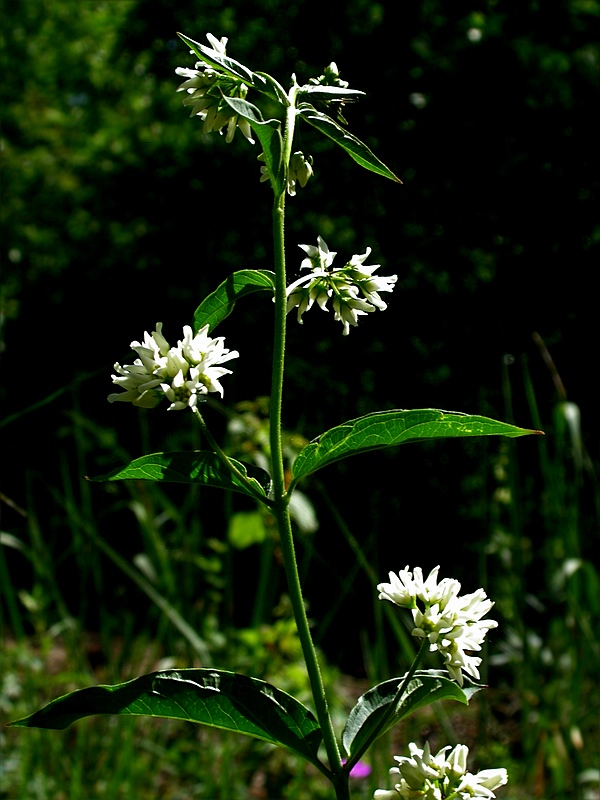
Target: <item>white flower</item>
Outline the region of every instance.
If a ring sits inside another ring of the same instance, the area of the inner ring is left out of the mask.
[[[495,797],[494,791],[501,786],[507,784],[508,778],[506,768],[482,770],[475,775],[469,773],[465,774],[460,783],[456,789],[457,795],[465,800],[468,798],[483,798],[487,799]]]
[[[446,760],[446,766],[445,771],[451,779],[455,780],[463,776],[466,772],[468,749],[465,745],[457,744],[451,751]]]
[[[403,607],[415,608],[417,599],[426,605],[439,604],[443,609],[451,597],[455,597],[460,589],[460,583],[453,579],[444,578],[438,585],[437,578],[440,568],[438,564],[430,573],[427,579],[423,579],[422,569],[418,566],[414,570],[414,577],[407,567],[399,572],[397,577],[394,573],[389,573],[391,583],[387,584],[383,583],[378,585],[379,599],[387,599]]]
[[[394,756],[398,766],[390,769],[390,774],[396,782],[393,790],[378,789],[374,794],[374,800],[394,800],[400,797],[409,800],[435,800],[479,798],[491,800],[495,797],[494,790],[507,783],[508,777],[505,769],[493,769],[483,770],[474,775],[466,772],[468,750],[466,746],[459,744],[446,756],[449,746],[442,748],[434,757],[430,754],[428,742],[422,750],[410,742],[409,747],[410,757]]]
[[[495,620],[482,620],[492,607],[493,603],[482,588],[468,595],[459,596],[461,585],[454,579],[445,578],[438,583],[439,565],[433,569],[425,581],[421,568],[416,567],[413,575],[407,567],[396,575],[389,572],[390,582],[378,584],[379,599],[389,600],[399,606],[411,609],[414,623],[412,635],[428,641],[431,651],[438,651],[451,678],[461,686],[464,682],[463,672],[478,680],[481,658],[470,654],[479,651],[488,631],[498,625]]]
[[[412,608],[416,606],[417,593],[415,584],[413,580],[412,575],[407,566],[404,570],[400,570],[398,574],[389,572],[390,583],[382,583],[377,586],[377,590],[380,592],[379,599],[385,599],[390,601],[401,607]]]
[[[130,346],[139,355],[132,365],[113,365],[118,374],[112,376],[112,381],[126,391],[109,395],[109,402],[121,401],[130,402],[137,406],[148,408],[155,407],[165,395],[170,401],[169,410],[182,410],[188,407],[194,409],[208,392],[217,392],[223,397],[223,390],[219,379],[232,371],[218,365],[239,356],[238,352],[225,349],[223,337],[213,338],[208,335],[208,324],[194,335],[190,326],[184,326],[184,338],[172,348],[162,334],[162,323],[157,323],[156,330],[151,334],[145,333],[143,343],[133,341]]]
[[[317,246],[311,245],[298,245],[307,254],[307,258],[302,261],[300,269],[321,270],[328,270],[338,252],[330,252],[328,246],[321,236],[317,237]]]
[[[379,296],[378,291],[392,291],[398,276],[391,276],[387,278],[373,278],[372,273],[379,265],[363,267],[363,263],[371,252],[370,248],[362,255],[355,255],[343,268],[333,268],[332,263],[337,253],[330,251],[323,239],[319,235],[317,246],[309,245],[300,245],[307,255],[301,265],[301,269],[309,269],[310,273],[293,282],[287,289],[287,312],[298,307],[298,320],[302,325],[302,316],[316,301],[322,310],[327,310],[327,303],[331,298],[335,321],[341,321],[344,328],[343,335],[348,335],[350,327],[358,325],[358,318],[377,309],[384,310],[386,305]]]

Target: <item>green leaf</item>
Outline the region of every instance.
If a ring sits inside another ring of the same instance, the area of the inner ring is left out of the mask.
[[[357,99],[362,96],[365,96],[366,93],[362,91],[334,86],[306,84],[301,87],[299,91],[299,95],[310,94],[315,98],[329,102]]]
[[[228,74],[232,77],[238,78],[250,85],[254,85],[255,81],[255,74],[241,63],[227,56],[222,55],[215,50],[199,43],[179,32],[178,35],[190,48],[200,60],[208,64],[217,70]],[[261,84],[264,83],[264,79],[260,77],[258,79]]]
[[[275,119],[265,121],[260,111],[256,106],[241,98],[229,97],[224,95],[223,100],[240,116],[247,120],[256,134],[262,146],[266,165],[271,183],[276,193],[280,192],[283,185],[282,154],[283,144],[281,134],[281,123]]]
[[[268,473],[258,467],[230,459],[233,466],[245,477],[254,491],[242,480],[229,470],[225,466],[216,454],[210,451],[192,451],[188,452],[165,452],[148,455],[135,459],[128,464],[105,475],[89,478],[93,481],[102,482],[125,480],[147,480],[161,482],[196,484],[240,492],[252,497],[261,496],[265,498],[270,489],[271,481]]]
[[[381,735],[414,711],[438,700],[451,699],[467,704],[474,693],[485,687],[474,683],[466,676],[462,688],[448,677],[447,672],[440,670],[417,670],[413,678],[408,684],[394,714],[379,732],[377,729],[384,716],[389,712],[390,706],[404,677],[389,680],[374,687],[360,697],[355,706],[351,711],[342,735],[342,742],[347,755],[351,757],[364,752],[374,739]]]
[[[484,417],[434,409],[417,409],[413,410],[394,410],[373,413],[347,422],[329,430],[310,443],[300,452],[293,465],[293,477],[295,481],[327,465],[346,457],[360,453],[420,440],[429,439],[500,435],[516,437],[542,432],[521,428]]]
[[[252,293],[265,290],[274,292],[275,286],[275,274],[267,270],[242,270],[232,274],[213,292],[205,298],[195,311],[194,318],[194,328],[195,332],[208,324],[210,332],[232,312],[236,302],[241,298]]]
[[[85,716],[101,714],[179,719],[245,734],[285,747],[321,768],[317,755],[322,736],[317,722],[309,710],[291,696],[263,681],[234,673],[210,669],[188,669],[154,672],[119,685],[91,687],[75,691],[55,700],[25,719],[9,723],[13,726],[52,729],[63,729]]]
[[[372,153],[368,146],[344,129],[328,115],[318,111],[310,104],[304,103],[299,106],[300,115],[308,122],[343,148],[358,164],[364,168],[398,183],[403,182]]]
[[[289,107],[289,99],[285,90],[277,80],[267,73],[256,71],[254,74],[255,78],[257,77],[265,82],[263,87],[256,85],[255,88],[280,103],[284,109],[285,108]]]

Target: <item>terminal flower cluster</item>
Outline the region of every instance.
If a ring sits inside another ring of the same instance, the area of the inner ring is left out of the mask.
[[[505,768],[483,770],[475,774],[467,772],[467,764],[468,748],[460,743],[452,749],[448,746],[441,749],[435,756],[431,755],[428,742],[422,750],[413,743],[409,744],[410,757],[395,756],[398,766],[390,769],[390,774],[398,781],[392,790],[375,790],[374,800],[391,800],[421,798],[425,800],[444,800],[449,797],[458,800],[468,800],[472,798],[480,798],[484,800],[495,798],[494,790],[507,783],[508,777],[507,772]]]
[[[176,91],[186,91],[187,95],[183,101],[183,105],[192,107],[190,116],[199,116],[203,122],[203,132],[219,131],[221,135],[226,126],[226,140],[229,144],[233,139],[237,127],[250,143],[254,144],[251,126],[247,120],[238,116],[222,97],[225,96],[245,99],[249,88],[241,81],[237,81],[199,60],[195,65],[195,69],[179,67],[175,70],[178,75],[187,78]],[[226,56],[227,37],[219,39],[207,32],[207,37],[214,51],[221,56]]]
[[[344,328],[343,334],[348,335],[350,327],[358,325],[358,317],[379,309],[384,310],[387,306],[380,296],[379,292],[392,291],[398,276],[380,277],[372,275],[381,265],[368,266],[364,264],[371,252],[371,247],[362,255],[355,255],[341,268],[331,268],[336,253],[330,251],[324,240],[319,235],[317,246],[309,245],[300,245],[307,257],[302,262],[301,269],[308,269],[310,273],[292,283],[287,289],[287,313],[298,307],[297,320],[302,325],[302,315],[316,302],[322,310],[327,310],[327,303],[331,299],[336,321],[341,321]]]
[[[131,402],[138,407],[154,408],[164,396],[171,402],[168,410],[194,409],[208,392],[217,392],[223,397],[223,389],[219,379],[232,371],[219,365],[239,356],[238,351],[231,351],[224,346],[224,337],[213,338],[208,335],[208,324],[194,334],[190,325],[183,328],[184,337],[175,346],[171,346],[162,334],[162,323],[157,323],[155,331],[150,334],[145,332],[143,342],[133,341],[130,346],[138,355],[133,364],[122,366],[116,362],[114,368],[117,374],[112,376],[113,383],[125,391],[109,395],[108,402]]]
[[[397,574],[389,572],[390,582],[378,584],[379,599],[389,600],[397,605],[411,610],[414,624],[413,636],[428,640],[431,650],[440,652],[451,679],[463,686],[463,671],[477,680],[480,676],[478,668],[482,659],[467,653],[480,650],[488,630],[497,626],[497,621],[482,619],[494,605],[483,589],[463,596],[459,595],[461,584],[455,579],[445,578],[437,583],[439,566],[432,570],[425,581],[420,567],[415,568],[412,574],[407,567]]]

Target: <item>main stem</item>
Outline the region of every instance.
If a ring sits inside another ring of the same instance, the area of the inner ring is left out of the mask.
[[[276,277],[274,345],[270,410],[270,440],[273,476],[274,504],[272,511],[277,521],[280,536],[281,550],[290,598],[313,696],[317,716],[321,729],[331,771],[322,769],[334,786],[337,800],[349,800],[348,778],[343,768],[332,724],[317,656],[312,639],[301,588],[286,492],[281,429],[283,381],[285,357],[286,315],[286,279],[284,229],[285,217],[285,185],[280,195],[275,198],[273,209],[274,264]],[[284,164],[289,165],[295,120],[295,86],[290,92],[290,105],[287,116],[284,143]]]

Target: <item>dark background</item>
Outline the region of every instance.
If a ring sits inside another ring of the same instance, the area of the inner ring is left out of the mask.
[[[189,418],[174,414],[141,414],[131,407],[107,405],[113,360],[128,361],[128,343],[162,320],[167,338],[176,340],[201,298],[236,268],[271,268],[270,191],[259,179],[258,152],[238,134],[232,146],[216,135],[206,136],[182,107],[175,67],[194,65],[176,30],[202,42],[206,32],[229,37],[228,54],[254,69],[270,72],[285,86],[292,71],[305,82],[333,59],[352,88],[365,90],[366,98],[344,109],[350,127],[403,181],[402,187],[360,169],[340,150],[304,125],[297,146],[315,158],[315,178],[288,203],[287,237],[290,278],[296,277],[302,256],[296,245],[323,237],[342,260],[371,246],[382,275],[399,275],[387,312],[374,313],[344,338],[339,324],[316,308],[300,327],[290,318],[284,424],[309,438],[347,419],[382,408],[440,407],[533,425],[523,386],[523,364],[529,365],[544,427],[551,436],[556,387],[531,334],[539,331],[557,366],[570,399],[580,405],[587,448],[597,460],[596,337],[598,310],[598,3],[593,0],[534,2],[317,2],[124,2],[48,3],[32,0],[4,8],[3,199],[3,306],[2,403],[8,423],[2,428],[3,493],[23,509],[32,502],[58,552],[67,540],[64,520],[51,501],[62,455],[74,476],[104,472],[121,462],[108,441],[79,464],[70,439],[74,410],[117,436],[129,454],[195,444]],[[478,507],[494,489],[493,463],[503,445],[492,440],[408,448],[358,459],[325,470],[322,480],[381,574],[418,562],[427,570],[440,561],[471,590],[490,522]],[[270,305],[267,298],[244,302],[218,332],[241,354],[225,384],[228,405],[269,393]],[[322,521],[305,581],[316,618],[333,603],[355,563],[316,492],[307,485]],[[245,624],[243,596],[252,586],[255,555],[244,552],[238,570],[240,624]],[[372,613],[367,580],[356,580],[349,615],[359,621]],[[112,517],[105,536],[127,556],[137,551],[124,516],[121,529]],[[517,442],[524,478],[536,485],[536,442],[524,439]],[[209,492],[202,511],[211,526],[223,526],[221,499]],[[79,584],[69,584],[69,558],[59,559],[73,607],[81,603]],[[22,520],[6,505],[3,528],[19,533]],[[112,496],[94,486],[98,520]],[[534,551],[541,545],[533,511],[529,533]],[[90,627],[95,625],[94,603],[87,600]],[[63,389],[50,403],[27,409]],[[511,385],[513,409],[505,402]]]

